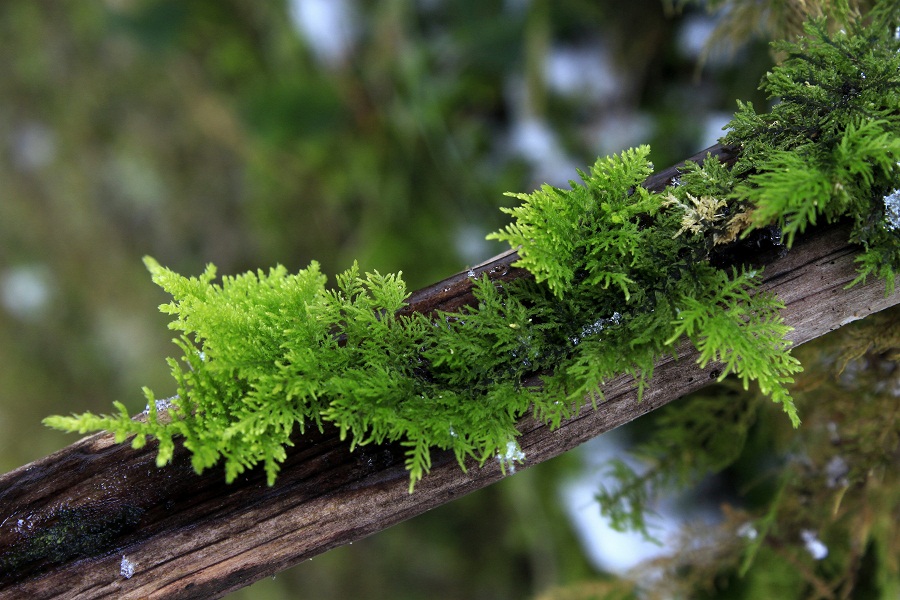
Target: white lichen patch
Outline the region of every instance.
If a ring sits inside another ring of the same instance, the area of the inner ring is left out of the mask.
[[[135,573],[135,567],[134,563],[129,560],[124,554],[120,564],[120,575],[126,579],[130,579]]]
[[[683,211],[681,228],[675,235],[676,237],[687,231],[695,234],[701,233],[717,224],[726,216],[724,210],[727,205],[726,200],[709,196],[696,197],[686,192],[686,197],[690,204],[683,202],[676,196],[670,193],[666,197],[663,203],[663,207],[676,206]]]

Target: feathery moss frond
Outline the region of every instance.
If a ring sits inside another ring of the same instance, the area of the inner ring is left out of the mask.
[[[146,258],[153,280],[174,298],[159,309],[170,316],[181,358],[168,360],[176,387],[166,419],[159,418],[154,394],[147,389],[147,418],[132,419],[123,404],[116,403],[117,414],[46,418],[49,426],[82,433],[104,428],[139,448],[149,435],[160,440],[159,465],[171,460],[175,439],[182,439],[198,472],[223,461],[228,482],[261,462],[271,485],[295,432],[332,423],[352,447],[395,441],[405,448],[411,486],[430,470],[432,448],[452,450],[461,466],[498,457],[503,468],[520,458],[515,423],[529,411],[553,427],[602,397],[601,384],[624,372],[634,376],[639,396],[653,374],[654,364],[684,336],[700,350],[700,363],[721,362],[721,378],[733,373],[745,386],[755,380],[762,392],[781,404],[795,427],[800,422],[787,387],[801,366],[790,354],[778,298],[759,291],[759,274],[746,268],[719,271],[708,260],[722,246],[757,228],[780,227],[789,245],[810,226],[847,217],[853,223],[851,241],[861,244],[859,279],[875,274],[891,285],[900,265],[900,109],[900,42],[895,38],[893,17],[885,12],[845,33],[829,34],[821,21],[807,25],[807,38],[778,47],[790,57],[767,76],[762,86],[781,101],[763,115],[742,102],[724,141],[742,147],[738,161],[730,170],[714,158],[685,165],[677,181],[661,193],[652,193],[640,185],[652,170],[646,145],[600,160],[567,190],[545,185],[531,194],[510,194],[522,203],[506,211],[515,221],[488,237],[509,242],[535,279],[502,285],[483,278],[475,283],[476,304],[457,313],[399,316],[408,292],[400,275],[361,274],[356,264],[338,277],[330,290],[316,263],[292,275],[282,267],[220,279],[211,265],[198,277],[183,277]]]

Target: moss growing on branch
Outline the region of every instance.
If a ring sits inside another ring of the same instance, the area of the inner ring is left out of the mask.
[[[652,170],[646,145],[599,161],[567,190],[546,185],[531,194],[514,194],[523,204],[507,211],[515,221],[491,236],[519,249],[520,262],[535,278],[501,287],[485,277],[475,283],[476,306],[454,313],[397,315],[408,294],[400,275],[361,274],[355,266],[336,278],[336,289],[329,289],[315,262],[295,275],[281,267],[215,281],[213,266],[198,277],[182,277],[147,259],[154,281],[174,297],[160,309],[171,316],[182,358],[169,361],[177,387],[166,422],[158,418],[154,394],[147,389],[148,419],[134,421],[120,403],[118,416],[84,415],[46,418],[47,425],[71,431],[109,430],[139,447],[149,435],[160,439],[159,465],[171,460],[174,437],[182,437],[198,472],[223,460],[228,481],[261,462],[272,484],[294,429],[333,423],[352,446],[396,440],[405,446],[412,487],[429,469],[431,448],[451,449],[464,469],[466,458],[518,457],[516,422],[529,411],[555,428],[585,403],[602,401],[601,384],[622,373],[634,375],[640,393],[653,374],[653,364],[685,336],[701,351],[700,362],[721,361],[721,378],[734,373],[746,387],[751,380],[784,409],[795,427],[800,422],[787,386],[801,366],[790,354],[778,298],[758,291],[759,272],[742,265],[719,270],[708,260],[714,249],[762,227],[780,226],[788,245],[809,226],[848,217],[853,222],[853,241],[861,243],[860,280],[875,274],[891,284],[900,263],[896,198],[898,154],[900,45],[886,11],[875,15],[870,25],[830,36],[820,21],[809,24],[804,40],[781,47],[791,58],[767,76],[762,86],[782,101],[763,115],[742,103],[724,141],[742,147],[738,162],[730,171],[713,158],[685,167],[679,180],[660,194],[640,186]],[[540,374],[542,386],[523,386],[523,378]]]

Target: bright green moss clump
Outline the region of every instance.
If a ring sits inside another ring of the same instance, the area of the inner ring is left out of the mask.
[[[461,463],[508,453],[518,419],[528,412],[556,427],[588,398],[602,401],[598,386],[620,373],[632,373],[641,391],[653,373],[653,364],[684,335],[701,351],[700,362],[722,361],[722,377],[734,373],[746,387],[751,379],[784,409],[795,426],[800,422],[787,388],[800,365],[789,353],[777,298],[757,291],[759,273],[739,266],[720,271],[707,260],[714,246],[728,243],[750,230],[775,224],[784,230],[788,246],[808,225],[847,217],[854,223],[853,240],[861,243],[860,279],[874,273],[890,282],[900,265],[896,203],[888,195],[898,185],[896,164],[900,156],[900,46],[886,17],[876,16],[871,27],[829,37],[819,23],[808,27],[809,39],[783,47],[791,58],[766,78],[765,89],[782,100],[769,114],[757,114],[749,104],[741,106],[726,141],[744,147],[738,163],[730,171],[714,159],[685,168],[678,184],[654,194],[639,185],[652,170],[645,146],[599,161],[568,190],[545,186],[531,194],[516,194],[523,204],[508,211],[516,221],[491,236],[519,247],[520,265],[534,273],[534,280],[500,287],[486,278],[476,283],[478,306],[456,314],[396,316],[408,293],[399,275],[360,274],[355,266],[337,278],[337,289],[329,290],[316,264],[294,275],[282,268],[225,278],[217,285],[211,265],[200,277],[184,278],[146,259],[154,281],[174,297],[160,309],[171,315],[183,356],[169,361],[178,388],[165,421],[158,418],[154,394],[146,390],[150,413],[145,421],[133,421],[121,403],[118,416],[80,415],[45,419],[49,426],[80,432],[107,429],[139,448],[150,435],[160,440],[159,465],[171,460],[174,436],[182,437],[199,472],[223,459],[228,480],[262,462],[272,484],[293,430],[333,423],[355,445],[395,441],[405,444],[412,485],[430,469],[430,448],[452,449]],[[542,387],[523,387],[522,377],[542,373]]]
[[[859,256],[859,281],[872,274],[884,278],[890,290],[900,262],[899,226],[896,221],[897,209],[896,191],[900,142],[900,31],[892,3],[882,3],[866,29],[855,25],[850,33],[827,34],[822,20],[805,25],[807,36],[796,44],[778,43],[774,46],[789,56],[783,65],[767,75],[762,85],[771,98],[782,99],[768,114],[757,114],[751,104],[741,104],[724,141],[743,145],[744,152],[733,172],[746,177],[731,194],[733,200],[753,208],[752,223],[755,228],[775,221],[781,225],[789,245],[796,235],[820,220],[832,222],[845,217],[853,221],[851,240],[862,245],[866,251]]]

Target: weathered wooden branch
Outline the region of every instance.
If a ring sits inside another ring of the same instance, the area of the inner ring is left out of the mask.
[[[264,473],[258,468],[228,486],[218,468],[196,476],[185,448],[177,447],[173,464],[159,470],[155,465],[156,444],[135,451],[104,433],[88,437],[56,453],[0,477],[0,598],[216,598],[327,550],[362,538],[503,478],[498,460],[462,472],[450,452],[434,453],[432,470],[409,495],[402,448],[395,446],[365,446],[351,453],[333,430],[296,437],[275,486],[266,487]],[[853,261],[859,250],[847,243],[848,228],[837,226],[816,230],[799,239],[791,252],[765,266],[765,288],[777,292],[787,306],[782,315],[795,329],[789,337],[798,345],[900,301],[900,291],[886,297],[884,282],[873,280],[848,290],[844,287],[856,276]],[[679,352],[680,360],[662,359],[641,403],[637,401],[632,379],[620,376],[603,387],[607,400],[595,411],[588,408],[553,432],[528,417],[520,422],[520,445],[526,454],[525,467],[540,463],[716,380],[717,364],[701,369],[695,364],[696,352],[686,344]],[[471,277],[465,272],[412,294],[410,310],[452,309],[471,302]],[[517,258],[511,251],[474,268],[475,273],[506,280],[528,275],[510,265]],[[651,178],[645,185],[658,190],[677,173],[671,169]],[[728,148],[713,147],[725,161],[734,156]]]

